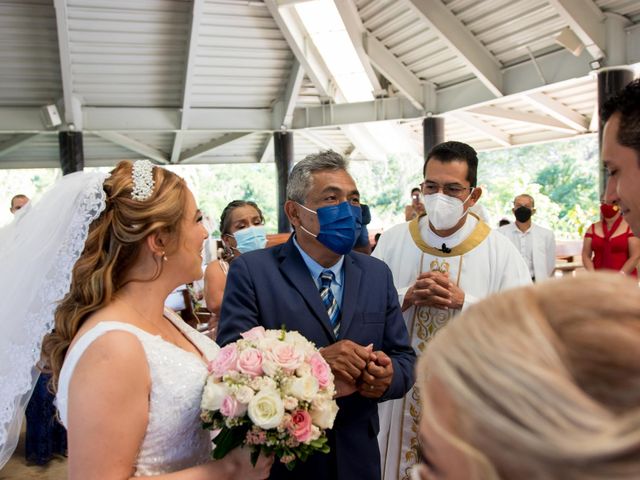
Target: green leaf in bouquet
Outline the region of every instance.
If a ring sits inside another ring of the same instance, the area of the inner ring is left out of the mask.
[[[232,450],[237,447],[241,446],[244,442],[247,433],[249,429],[249,425],[245,424],[233,428],[223,427],[214,440],[215,447],[212,453],[213,458],[218,460],[223,458],[225,456]]]

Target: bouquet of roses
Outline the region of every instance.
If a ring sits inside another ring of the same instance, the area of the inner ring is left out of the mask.
[[[217,356],[209,365],[209,374],[203,393],[201,416],[204,428],[220,431],[214,439],[213,458],[219,459],[238,446],[243,445],[251,447],[254,464],[260,453],[273,454],[290,469],[316,451],[327,453],[329,449],[325,430],[332,427],[338,410],[337,404],[333,399],[335,391],[333,374],[328,364],[313,344],[297,332],[281,330],[266,330],[262,327],[256,327],[242,334],[243,338],[222,348]]]

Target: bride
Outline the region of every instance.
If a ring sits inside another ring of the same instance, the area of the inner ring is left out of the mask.
[[[133,477],[165,479],[258,479],[268,477],[273,458],[260,457],[255,468],[251,465],[249,452],[239,448],[220,461],[210,461],[210,434],[199,426],[200,400],[207,373],[207,363],[218,353],[217,345],[182,322],[173,312],[164,309],[164,300],[175,287],[202,277],[201,250],[207,234],[201,222],[202,216],[183,179],[146,161],[120,162],[110,175],[99,173],[75,173],[63,178],[38,204],[30,208],[0,234],[0,251],[11,250],[13,262],[21,256],[26,264],[41,259],[44,266],[42,292],[25,302],[3,301],[3,316],[22,319],[22,324],[39,323],[40,332],[31,328],[32,338],[26,341],[15,328],[14,334],[23,348],[51,329],[51,317],[54,312],[55,328],[43,341],[43,360],[52,373],[60,418],[69,431],[69,479],[127,479]],[[24,378],[29,376],[31,357],[15,365],[22,374],[12,392],[0,391],[1,407],[25,401]],[[17,407],[11,419],[0,418],[0,439],[4,444],[14,429]],[[27,252],[31,237],[39,234],[42,249]],[[11,271],[3,268],[2,279]]]

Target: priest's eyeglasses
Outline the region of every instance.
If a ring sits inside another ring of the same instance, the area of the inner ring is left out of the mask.
[[[434,182],[426,181],[420,184],[422,191],[423,195],[429,195],[439,193],[437,192],[442,191],[445,195],[458,198],[462,197],[469,190],[473,190],[474,187],[466,187],[460,184],[456,183],[441,185]]]

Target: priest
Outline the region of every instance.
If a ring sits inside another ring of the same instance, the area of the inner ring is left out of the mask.
[[[392,227],[381,236],[373,255],[387,263],[392,272],[404,318],[414,348],[419,354],[427,347],[429,340],[459,312],[475,302],[495,292],[531,283],[531,277],[527,266],[519,252],[507,238],[491,228],[475,214],[469,211],[480,199],[482,191],[477,185],[477,154],[473,148],[461,142],[449,141],[435,146],[428,154],[424,167],[424,181],[421,185],[426,213],[412,221]],[[419,448],[418,444],[419,395],[415,387],[402,399],[384,402],[379,405],[380,421],[379,439],[384,480],[410,480],[410,468],[419,461]]]

